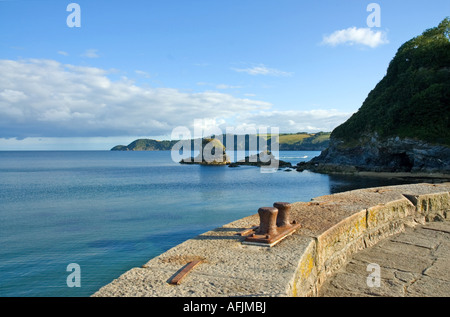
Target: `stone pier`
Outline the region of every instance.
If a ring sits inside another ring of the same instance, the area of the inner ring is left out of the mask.
[[[447,218],[450,212],[450,183],[437,184],[419,184],[363,189],[315,198],[308,202],[296,202],[291,204],[290,218],[301,224],[300,228],[273,247],[263,247],[243,244],[244,238],[238,233],[259,225],[259,215],[255,214],[200,235],[183,243],[152,259],[141,267],[132,269],[99,290],[92,296],[139,296],[160,297],[187,296],[204,297],[235,296],[362,296],[360,294],[390,296],[413,296],[421,293],[410,287],[410,292],[398,293],[378,292],[367,294],[351,285],[367,285],[366,280],[370,272],[364,271],[366,263],[378,263],[381,267],[381,280],[388,284],[389,277],[396,274],[410,286],[420,279],[429,291],[426,295],[439,296],[439,284],[433,284],[428,277],[444,267],[439,257],[445,258],[450,251],[448,242],[449,236],[440,224],[448,224]],[[408,271],[401,267],[384,270],[382,261],[392,256],[400,258],[388,242],[400,240],[412,242],[401,246],[401,256],[416,258],[423,256],[421,246],[433,253],[427,255],[434,259],[434,266],[427,262],[424,267],[407,262],[412,268]],[[192,261],[202,261],[178,285],[169,284],[171,279]],[[421,229],[441,233],[438,244],[420,237]],[[350,272],[359,272],[353,276],[356,284],[345,283]],[[429,273],[422,280],[418,274],[424,270]],[[372,250],[386,252],[366,254]],[[440,278],[436,283],[443,283]],[[256,206],[255,211],[261,206]]]

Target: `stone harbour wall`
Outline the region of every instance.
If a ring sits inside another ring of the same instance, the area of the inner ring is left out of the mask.
[[[450,210],[450,183],[436,184],[423,184],[383,187],[357,190],[314,198],[309,202],[296,202],[291,204],[291,217],[302,225],[296,232],[272,247],[264,247],[242,244],[245,237],[238,234],[243,231],[259,224],[259,216],[255,214],[200,235],[183,243],[152,259],[141,267],[132,269],[99,290],[92,296],[145,296],[158,297],[181,296],[209,297],[228,296],[317,296],[322,285],[349,260],[352,254],[369,247],[388,237],[404,231],[406,227],[411,227],[431,221],[437,221],[448,218]],[[182,281],[180,285],[172,285],[168,282],[188,263],[195,260],[202,261]]]

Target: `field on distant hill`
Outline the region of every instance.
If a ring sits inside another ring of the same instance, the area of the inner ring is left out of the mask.
[[[292,134],[279,134],[279,150],[284,151],[299,151],[303,150],[308,151],[321,151],[327,148],[329,144],[330,134],[329,132],[321,132],[313,134],[302,132],[298,133]],[[158,151],[171,150],[174,144],[178,143],[178,140],[172,141],[160,141],[149,139],[139,139],[134,141],[127,146],[123,145],[118,145],[111,149],[113,151]],[[267,135],[259,135],[259,137],[263,137],[269,140],[272,138]],[[247,148],[248,150],[248,140],[246,140]],[[224,143],[226,146],[226,137]]]

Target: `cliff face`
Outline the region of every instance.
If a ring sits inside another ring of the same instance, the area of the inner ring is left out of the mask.
[[[432,173],[450,173],[450,148],[442,145],[434,145],[426,142],[406,138],[402,139],[398,137],[380,140],[375,133],[370,140],[356,146],[349,147],[344,146],[343,142],[338,140],[333,140],[329,148],[321,153],[321,155],[310,161],[308,169],[325,172],[349,172],[356,171],[393,172]]]
[[[347,121],[332,132],[329,147],[320,155],[302,167],[323,172],[338,171],[433,172],[450,173],[450,21],[447,17],[435,28],[427,30],[421,35],[403,44],[390,64],[386,75],[369,94],[360,109]]]

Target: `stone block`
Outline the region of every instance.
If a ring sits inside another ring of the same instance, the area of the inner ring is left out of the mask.
[[[441,220],[447,218],[450,211],[450,196],[449,192],[442,192],[440,193],[418,194],[414,195],[406,194],[405,195],[416,207],[416,211],[419,215],[423,215],[427,221]]]
[[[323,280],[327,276],[335,271],[341,264],[345,262],[348,256],[360,249],[364,247],[363,236],[367,228],[366,225],[366,210],[362,210],[344,219],[317,237],[317,262],[319,274],[319,280]]]
[[[401,220],[414,215],[415,213],[415,207],[408,199],[404,198],[405,199],[397,200],[384,204],[380,204],[373,207],[368,208],[367,222],[367,226],[369,230],[384,226],[389,223],[394,221]]]

